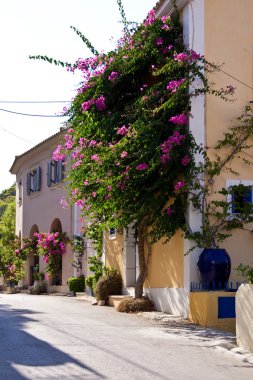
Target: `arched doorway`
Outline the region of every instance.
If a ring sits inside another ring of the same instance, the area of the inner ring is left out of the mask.
[[[39,256],[36,254],[36,250],[34,250],[34,251],[30,253],[28,259],[29,267],[29,271],[28,282],[30,286],[32,286],[34,282],[34,277],[35,267],[38,268],[39,268]],[[37,225],[35,224],[31,227],[30,231],[29,238],[35,241],[37,240],[35,236],[34,237],[34,233],[39,233],[39,230]]]
[[[62,255],[55,255],[54,260],[55,258],[56,269],[55,273],[52,279],[52,285],[62,285]],[[55,218],[51,224],[50,233],[53,233],[57,232],[62,233],[62,226],[60,220],[57,218]]]

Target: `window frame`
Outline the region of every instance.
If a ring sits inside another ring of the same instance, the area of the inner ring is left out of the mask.
[[[250,203],[253,204],[253,180],[243,180],[237,179],[239,180],[226,180],[226,188],[228,189],[229,187],[242,185],[246,187],[251,187],[251,190]],[[239,212],[234,212],[233,195],[234,194],[229,194],[227,197],[227,201],[230,205],[229,210],[229,212],[231,216],[235,216],[239,214]]]

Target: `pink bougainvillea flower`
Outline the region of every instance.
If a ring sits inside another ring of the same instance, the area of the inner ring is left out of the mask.
[[[82,107],[83,111],[88,111],[90,107],[94,104],[94,100],[92,99],[91,99],[87,101],[82,103]]]
[[[82,160],[80,160],[76,161],[72,166],[72,169],[74,169],[81,165],[82,164]]]
[[[184,166],[186,166],[190,163],[191,159],[188,155],[185,155],[181,160],[181,164]]]
[[[96,161],[96,162],[100,161],[100,159],[98,155],[99,154],[94,154],[96,155],[91,156],[91,160]]]
[[[176,115],[170,118],[169,121],[173,123],[174,124],[178,125],[182,125],[187,124],[188,120],[187,116],[186,115],[182,113],[183,114]]]
[[[92,197],[95,198],[97,194],[96,192],[92,192]]]
[[[53,155],[52,156],[53,160],[57,161],[61,161],[65,159],[66,157],[65,153],[62,153],[62,149],[63,149],[62,145],[58,145],[54,152],[53,151]]]
[[[122,136],[126,135],[128,130],[126,126],[124,124],[122,127],[117,130],[117,134],[122,135]]]
[[[174,56],[174,60],[180,63],[188,61],[189,58],[188,54],[184,53],[182,53],[176,54],[175,52]]]
[[[105,197],[106,200],[110,199],[111,197],[110,193],[109,195],[108,193]]]
[[[85,186],[88,186],[89,184],[88,180],[85,180],[84,183]]]
[[[102,94],[100,97],[95,100],[95,104],[97,109],[100,111],[102,111],[106,109],[105,98]]]
[[[70,128],[70,130],[69,128],[67,132],[69,133],[73,133],[74,132],[73,128]]]
[[[137,165],[136,169],[140,171],[147,170],[148,168],[148,164],[144,163],[140,163],[142,164]]]
[[[79,199],[80,200],[78,200],[75,202],[76,206],[80,207],[78,208],[83,208],[85,204],[84,200]]]
[[[185,182],[181,181],[179,181],[174,187],[175,190],[178,190],[185,186]]]
[[[128,152],[124,151],[123,151],[120,156],[121,158],[125,158],[128,154]]]
[[[91,140],[89,143],[89,147],[93,147],[97,145],[97,142],[95,140]]]
[[[160,37],[158,38],[157,38],[155,42],[156,46],[160,46],[163,45],[163,41],[164,42],[162,38]]]
[[[173,211],[172,207],[168,207],[166,211],[169,216],[171,216],[173,212]]]
[[[116,80],[119,76],[119,73],[118,72],[112,71],[110,75],[108,77],[109,80],[112,81]]]
[[[172,150],[174,146],[181,145],[181,143],[184,139],[185,141],[185,135],[181,135],[178,131],[175,131],[172,136],[171,136],[165,141],[161,144],[162,156],[160,157],[161,161],[163,164],[167,164],[171,159],[170,155],[170,151]]]
[[[146,18],[143,23],[144,26],[152,25],[156,20],[156,16],[155,18],[156,13],[155,10],[152,9],[148,14]]]
[[[110,191],[112,191],[112,186],[110,184],[108,187],[107,185],[107,190]]]
[[[74,140],[73,142],[70,138],[65,144],[65,148],[68,150],[71,150],[72,149],[74,145]]]
[[[185,79],[183,78],[179,80],[174,80],[169,82],[167,86],[167,90],[169,90],[173,93],[175,93],[180,86],[185,82]]]

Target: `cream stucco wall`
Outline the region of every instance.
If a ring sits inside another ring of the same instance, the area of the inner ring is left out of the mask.
[[[152,246],[152,252],[150,258],[147,278],[145,284],[145,288],[163,288],[167,287],[172,288],[182,288],[184,285],[184,255],[183,251],[184,247],[183,242],[182,233],[178,232],[170,241],[164,244],[164,239],[162,239],[158,242]]]
[[[124,235],[117,232],[115,238],[111,239],[110,240],[109,233],[105,232],[104,240],[105,260],[105,265],[112,268],[117,269],[120,274],[121,274],[123,282],[123,286],[125,286],[124,281],[125,277],[124,273],[125,269],[124,262]]]
[[[74,234],[74,224],[73,211],[72,207],[63,208],[60,203],[60,199],[66,196],[66,191],[64,181],[50,187],[47,186],[47,163],[51,160],[52,154],[59,141],[59,135],[43,142],[36,147],[16,159],[12,168],[12,173],[17,175],[17,188],[21,180],[22,194],[22,204],[17,200],[17,208],[16,231],[17,236],[21,230],[21,237],[32,237],[31,228],[36,225],[39,232],[51,232],[52,224],[56,218],[60,220],[62,228],[62,232],[66,232],[69,237]],[[41,187],[40,191],[33,194],[27,195],[26,188],[26,179],[27,173],[39,166],[41,167]],[[66,285],[68,277],[73,276],[74,272],[72,262],[73,257],[71,248],[68,245],[67,252],[63,255],[62,266],[62,286]],[[33,260],[27,263],[27,269],[26,280],[29,285],[30,282],[30,265],[33,265]],[[40,270],[45,269],[45,262],[44,264],[41,256],[40,258]],[[86,255],[82,258],[84,270],[86,265]]]
[[[253,4],[252,0],[205,0],[205,10],[204,14],[205,26],[204,32],[205,38],[205,56],[207,60],[219,64],[224,63],[221,69],[249,86],[253,87],[253,25],[252,21],[253,9]],[[211,156],[214,151],[213,149],[218,140],[222,138],[224,133],[233,123],[235,118],[242,114],[243,109],[253,98],[253,90],[222,72],[214,73],[211,78],[216,84],[217,88],[225,87],[230,84],[236,88],[235,97],[235,102],[225,102],[216,97],[211,95],[206,97],[206,124],[205,133],[206,139],[205,143],[208,148],[208,152]],[[231,257],[232,265],[231,281],[235,281],[239,279],[234,269],[240,262],[249,263],[253,263],[253,234],[243,231],[235,231],[232,238],[225,241],[224,246],[228,251]],[[239,174],[238,178],[229,173],[225,173],[216,180],[216,186],[225,186],[228,179],[253,180],[253,171],[251,167],[235,161],[233,167]]]

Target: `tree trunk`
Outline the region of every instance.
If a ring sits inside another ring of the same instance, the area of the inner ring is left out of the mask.
[[[146,277],[147,271],[147,266],[145,256],[145,223],[143,220],[140,225],[138,233],[138,250],[139,264],[140,272],[137,280],[135,286],[135,298],[139,298],[142,297],[143,293],[143,285]]]

